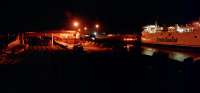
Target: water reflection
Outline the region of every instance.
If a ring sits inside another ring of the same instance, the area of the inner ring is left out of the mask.
[[[186,59],[190,57],[189,55],[182,53],[176,52],[173,52],[169,53],[169,58],[174,60],[182,62]]]
[[[142,53],[144,55],[153,56],[154,53],[158,51],[159,50],[153,49],[155,48],[144,47]]]
[[[153,56],[154,54],[155,53],[160,52],[164,52],[168,53],[168,58],[174,60],[181,62],[184,62],[184,60],[191,57],[190,55],[185,53],[179,52],[170,51],[166,49],[167,50],[154,48],[148,47],[143,47],[142,55],[143,54],[144,55]]]

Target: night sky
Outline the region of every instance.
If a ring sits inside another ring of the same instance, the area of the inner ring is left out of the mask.
[[[141,30],[141,26],[148,24],[153,24],[157,20],[159,24],[176,24],[174,23],[184,24],[192,21],[193,20],[197,20],[200,14],[199,15],[200,6],[198,5],[199,1],[185,0],[25,0],[14,0],[8,1],[4,2],[1,2],[0,5],[1,16],[0,14],[1,31],[40,31],[54,29],[58,29],[63,27],[70,28],[69,24],[73,18],[77,18],[81,19],[81,21],[86,23],[92,25],[96,22],[100,23],[103,27],[102,30],[109,32],[122,32],[120,33],[135,32]]]

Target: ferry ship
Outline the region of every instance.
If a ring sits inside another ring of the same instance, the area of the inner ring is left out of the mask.
[[[157,24],[153,25],[148,25],[143,27],[144,30],[142,31],[141,42],[145,44],[152,44],[165,45],[180,46],[189,47],[193,47],[200,48],[200,22],[196,21],[198,22],[192,22],[191,24],[187,24],[183,26],[175,25],[177,26],[170,26],[166,27],[158,26]]]

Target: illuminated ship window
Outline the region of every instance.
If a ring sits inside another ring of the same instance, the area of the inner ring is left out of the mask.
[[[143,26],[144,31],[150,33],[156,33],[158,31],[162,30],[162,28],[155,25],[149,25],[144,27]]]

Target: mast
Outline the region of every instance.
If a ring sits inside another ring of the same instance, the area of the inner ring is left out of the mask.
[[[156,30],[155,28],[156,32],[158,29],[158,24],[157,19],[158,21],[158,16],[156,16],[155,23]]]
[[[155,23],[156,29],[158,27],[157,22],[156,20]]]
[[[157,23],[158,17],[159,16],[156,16],[155,23],[156,29],[158,26],[158,21]]]

